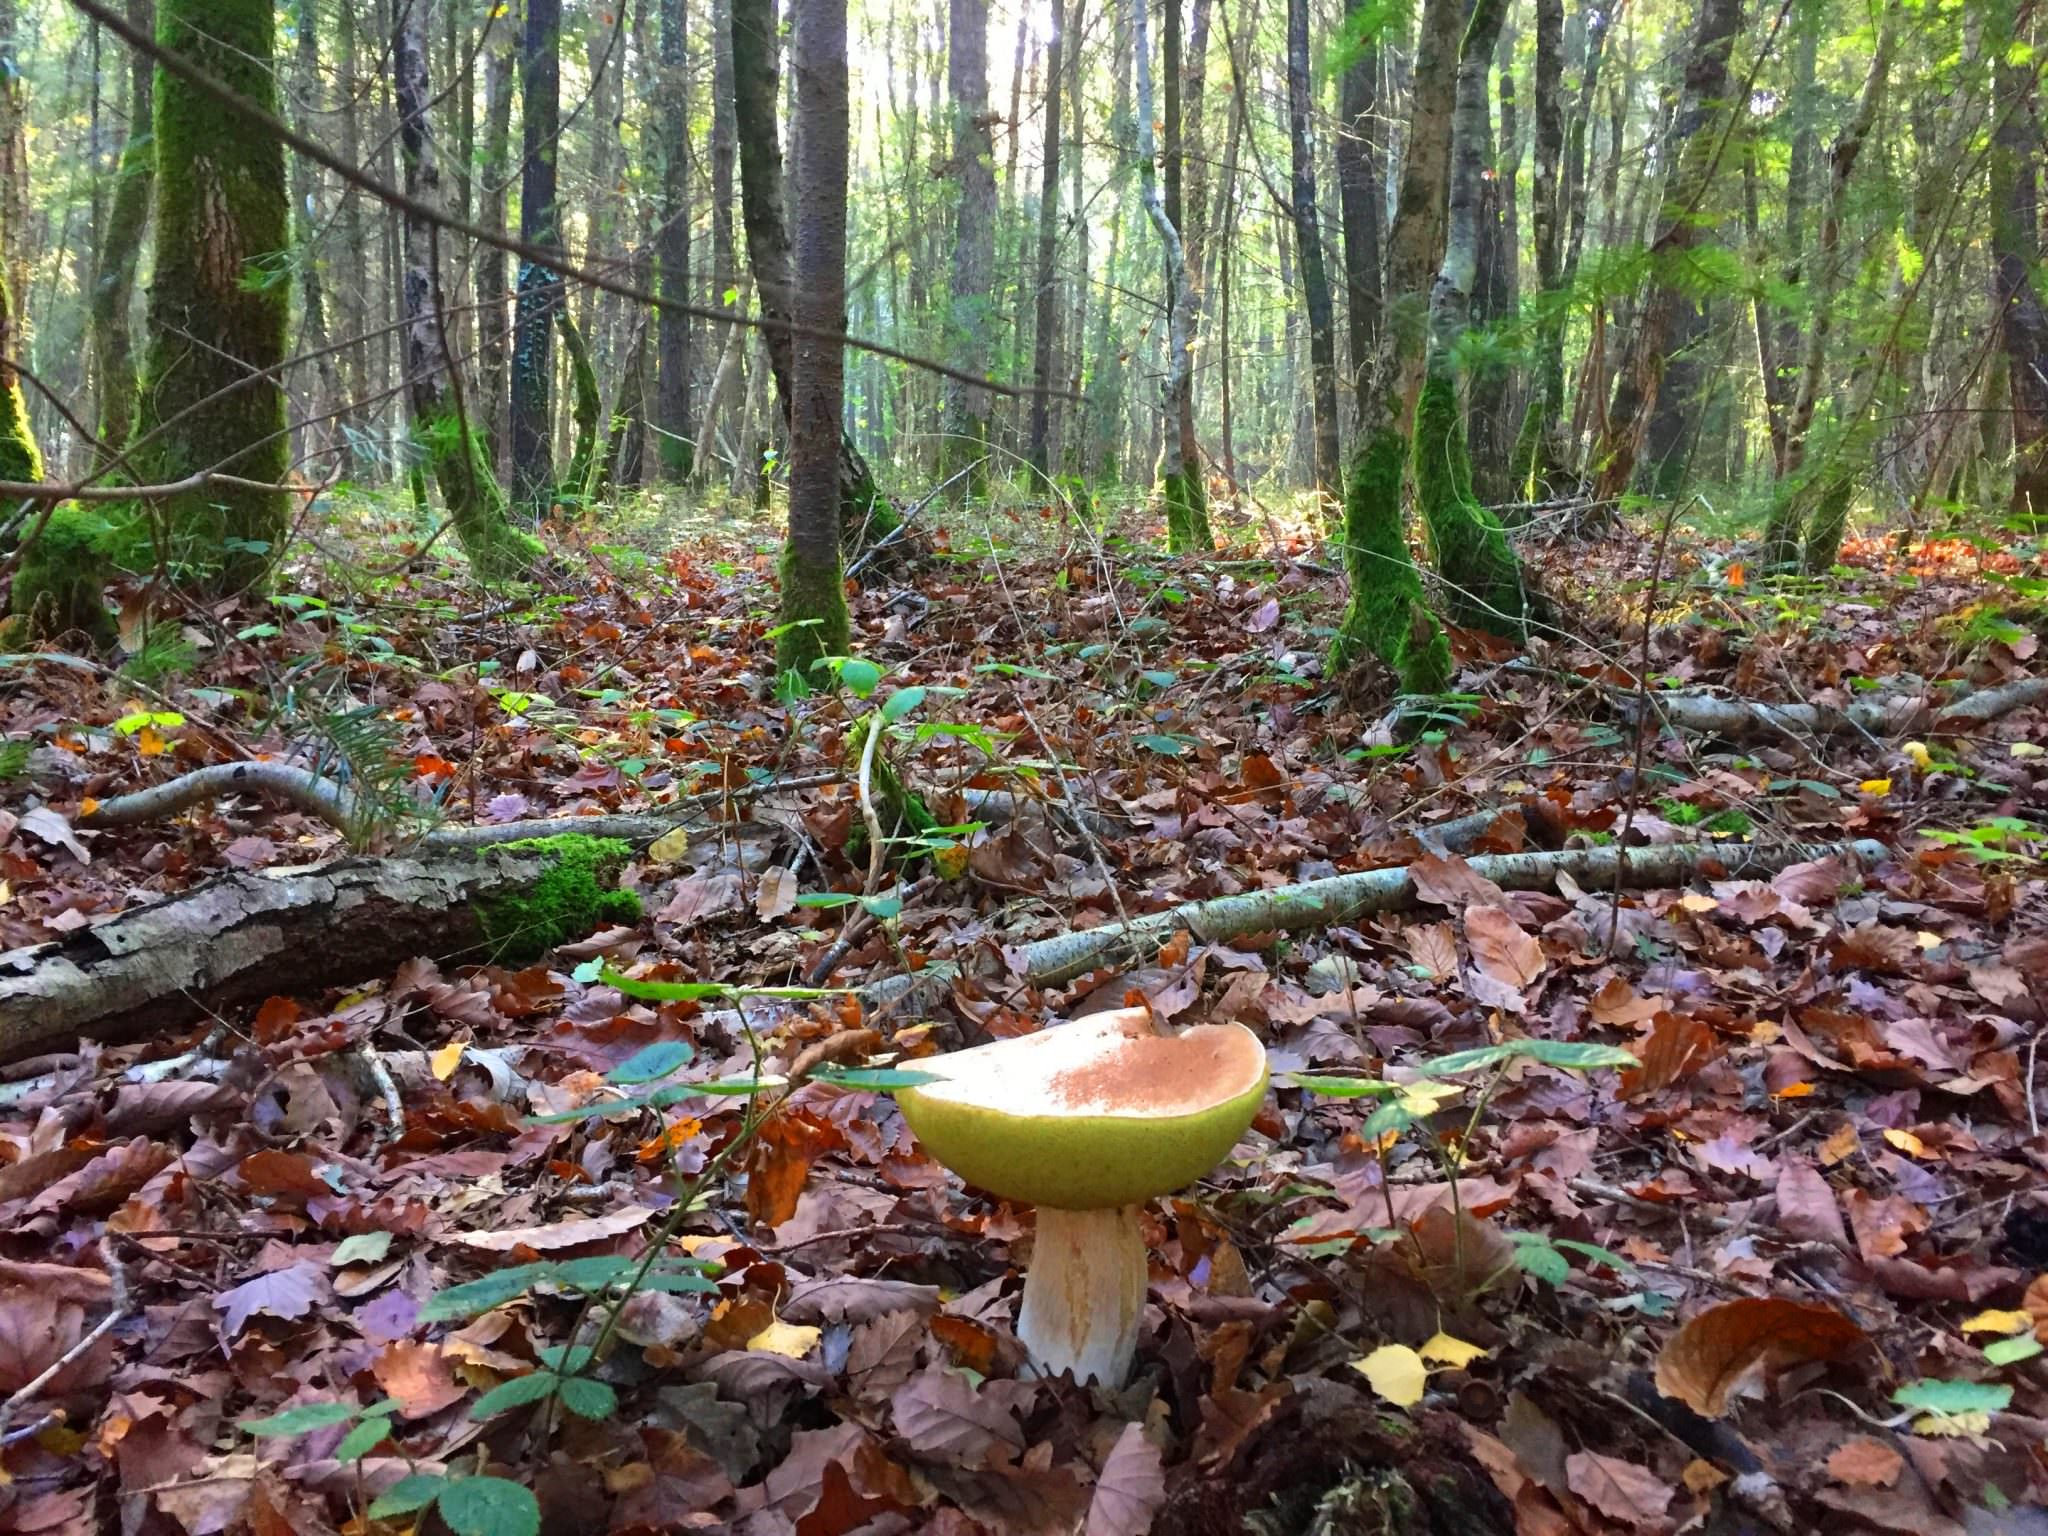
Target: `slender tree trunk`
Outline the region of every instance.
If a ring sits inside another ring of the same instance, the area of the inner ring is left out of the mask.
[[[952,0],[948,44],[948,86],[951,114],[949,171],[957,185],[946,333],[948,357],[956,367],[980,375],[988,370],[996,214],[996,190],[987,79],[987,8],[982,0]],[[944,388],[944,450],[939,457],[942,478],[967,473],[952,494],[987,497],[986,461],[990,412],[988,391],[956,379],[947,379]]]
[[[655,106],[661,157],[661,221],[656,238],[662,296],[683,301],[691,299],[688,130],[690,119],[685,0],[660,0],[660,78]],[[664,480],[680,483],[690,475],[694,445],[691,417],[691,329],[688,315],[664,308],[657,320],[655,425]]]
[[[1337,399],[1334,312],[1320,235],[1313,151],[1309,136],[1312,104],[1307,0],[1287,0],[1287,67],[1292,176],[1292,215],[1309,329],[1311,402],[1314,434],[1313,466],[1316,489],[1334,505],[1342,493]]]
[[[1713,184],[1728,134],[1729,57],[1740,20],[1741,0],[1702,0],[1687,66],[1685,84],[1674,128],[1668,139],[1672,168],[1666,185],[1657,235],[1651,247],[1651,289],[1618,372],[1606,427],[1594,454],[1596,500],[1616,500],[1629,488],[1656,403],[1675,315],[1684,299],[1683,267],[1707,235],[1699,216]]]
[[[533,517],[546,516],[555,490],[552,463],[553,334],[556,314],[564,302],[561,279],[547,265],[522,258],[519,269],[511,379],[510,439],[514,500]],[[526,0],[522,93],[523,154],[520,235],[526,244],[551,249],[561,246],[555,190],[559,131],[559,64],[560,0]]]
[[[1049,430],[1057,303],[1055,271],[1060,199],[1059,194],[1061,101],[1063,85],[1061,63],[1066,30],[1079,27],[1081,0],[1071,0],[1069,15],[1063,25],[1055,2],[1054,31],[1048,46],[1044,99],[1044,128],[1035,283],[1034,369],[1027,456],[1028,464],[1044,481],[1050,479]]]
[[[1543,500],[1562,477],[1564,456],[1558,436],[1564,398],[1563,239],[1566,212],[1561,174],[1565,153],[1565,129],[1562,99],[1563,51],[1563,0],[1535,0],[1534,115],[1534,160],[1530,219],[1538,284],[1535,377],[1510,466],[1510,480],[1515,493],[1529,500]],[[1588,31],[1588,55],[1599,43]]]
[[[335,356],[328,351],[324,266],[319,236],[321,227],[318,169],[305,157],[294,155],[290,165],[294,209],[302,248],[299,261],[304,349],[316,354],[313,370],[319,386],[312,394],[314,409],[308,414],[327,417],[318,430],[327,447],[322,457],[338,477],[352,474],[352,410],[339,377]],[[299,88],[304,104],[298,125],[301,132],[310,133],[320,89],[317,13],[312,0],[301,0],[297,44]],[[130,237],[139,244],[140,228]]]
[[[476,425],[487,446],[487,460],[495,469],[503,464],[507,436],[509,304],[507,252],[486,243],[477,255],[474,285],[479,356],[479,388],[475,409]],[[481,221],[487,230],[501,235],[506,231],[509,187],[513,178],[510,151],[510,122],[518,44],[516,28],[503,23],[495,27],[485,50],[485,129],[479,176],[482,184]]]
[[[1131,0],[1130,10],[1137,103],[1137,154],[1141,201],[1160,240],[1164,256],[1169,307],[1159,477],[1166,512],[1169,548],[1174,553],[1202,552],[1213,548],[1214,539],[1207,519],[1206,488],[1199,463],[1190,460],[1180,428],[1181,400],[1191,386],[1194,296],[1188,284],[1185,250],[1178,228],[1161,197],[1155,165],[1152,76],[1148,33],[1147,0]],[[1172,112],[1168,113],[1169,132],[1176,132]],[[1181,0],[1167,0],[1171,15]],[[1169,76],[1177,59],[1168,61]]]
[[[130,310],[151,208],[154,176],[153,105],[154,62],[139,53],[133,59],[128,97],[130,117],[126,142],[120,157],[113,195],[100,237],[90,312],[92,355],[99,385],[97,435],[107,450],[118,450],[126,445],[135,415],[137,384]],[[154,31],[154,0],[129,0],[127,20],[145,35]]]
[[[290,460],[284,396],[277,374],[286,352],[289,294],[284,284],[247,280],[282,259],[290,244],[283,146],[222,112],[212,98],[180,76],[160,68],[155,79],[158,233],[148,310],[148,351],[138,406],[135,436],[151,438],[133,465],[138,477],[151,484],[179,480],[200,470],[219,470],[265,485],[282,482]],[[285,492],[211,486],[152,505],[150,517],[184,584],[208,594],[243,589],[261,580],[277,558],[290,521]],[[265,111],[276,111],[275,16],[269,0],[161,0],[157,40]]]
[[[799,152],[796,180],[798,221],[794,268],[797,319],[814,329],[795,339],[792,384],[789,529],[781,569],[781,616],[784,629],[777,646],[778,666],[806,674],[817,659],[850,650],[849,618],[840,574],[843,347],[816,332],[844,329],[848,110],[846,0],[796,0],[794,61],[798,88]]]
[[[807,298],[793,286],[790,239],[784,212],[789,206],[775,113],[779,82],[771,0],[730,0],[735,123],[740,159],[742,222],[766,328],[766,346],[784,426],[794,431],[792,380],[795,339],[787,325]],[[848,549],[888,534],[897,521],[851,437],[842,432],[840,454],[841,518]],[[802,122],[793,128],[801,154]]]
[[[488,582],[524,575],[543,555],[538,540],[511,527],[502,493],[486,456],[484,441],[472,422],[450,346],[450,332],[440,273],[439,230],[430,215],[404,216],[404,269],[405,366],[416,433],[457,535],[477,575]],[[440,209],[443,184],[429,114],[428,44],[430,0],[411,0],[402,6],[392,42],[406,195],[429,211]]]
[[[1365,40],[1342,77],[1340,96],[1341,123],[1335,145],[1343,240],[1351,388],[1362,410],[1380,325],[1380,291],[1381,149],[1375,119],[1378,103],[1379,54],[1376,42]],[[1349,21],[1367,9],[1372,0],[1346,0],[1345,13]]]

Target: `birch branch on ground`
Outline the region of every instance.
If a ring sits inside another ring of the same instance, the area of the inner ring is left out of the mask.
[[[1202,942],[1220,942],[1254,933],[1322,928],[1352,922],[1366,915],[1404,910],[1418,902],[1418,890],[1412,868],[1400,867],[1351,874],[1180,905],[1121,923],[1057,935],[1022,946],[1010,959],[1014,978],[1035,987],[1057,986],[1103,966],[1147,963],[1174,934],[1185,929]],[[1696,878],[1766,877],[1798,863],[1843,855],[1867,867],[1888,856],[1884,844],[1868,839],[1844,843],[1757,845],[1729,842],[1660,845],[1623,850],[1611,847],[1474,857],[1468,868],[1506,890],[1541,890],[1566,875],[1583,888],[1612,889],[1618,876],[1624,889],[1655,889],[1680,885]],[[957,962],[941,962],[914,973],[884,978],[861,990],[870,1008],[902,1001],[925,1002],[942,993],[959,970]]]
[[[1775,704],[1704,694],[1651,694],[1649,704],[1659,718],[1680,729],[1732,739],[1777,735],[1806,740],[1859,733],[1878,739],[1924,730],[1935,734],[1967,731],[2024,706],[2048,700],[2048,678],[2024,678],[1969,694],[1939,707],[1917,694],[1858,701],[1841,710],[1814,704]],[[1628,713],[1635,695],[1631,694],[1620,705]]]

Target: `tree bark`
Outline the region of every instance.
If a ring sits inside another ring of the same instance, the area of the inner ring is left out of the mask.
[[[292,200],[302,248],[299,261],[303,348],[315,354],[314,373],[319,387],[311,393],[310,417],[325,417],[319,431],[326,445],[321,457],[336,476],[348,477],[354,469],[350,443],[352,408],[339,378],[336,360],[328,348],[318,169],[302,155],[291,159]],[[320,95],[319,20],[312,0],[301,0],[297,42],[300,91],[304,105],[296,127],[310,134]],[[128,238],[139,246],[141,231],[138,226]],[[142,197],[145,211],[149,192],[145,180]]]
[[[788,534],[782,564],[781,619],[785,629],[777,644],[778,666],[806,675],[816,659],[850,652],[849,620],[841,579],[841,478],[843,348],[817,333],[843,331],[845,310],[846,184],[848,169],[846,0],[797,0],[794,59],[798,98],[797,236],[794,255],[795,319],[811,328],[796,339],[792,369]]]
[[[1358,53],[1343,74],[1340,92],[1341,121],[1335,147],[1343,241],[1349,352],[1349,382],[1362,412],[1380,325],[1380,295],[1381,147],[1375,122],[1380,64],[1377,42],[1361,40]],[[1345,13],[1348,20],[1367,10],[1372,0],[1346,0]]]
[[[987,6],[980,0],[951,0],[948,46],[948,86],[951,114],[951,157],[948,169],[957,186],[946,333],[950,360],[960,369],[979,374],[988,368],[996,209],[996,189],[987,78]],[[950,377],[944,384],[944,452],[939,456],[942,479],[966,473],[956,492],[981,500],[988,494],[986,461],[990,411],[988,391]]]
[[[690,271],[690,221],[688,134],[690,108],[686,40],[686,0],[660,0],[660,73],[655,104],[661,160],[661,221],[656,238],[662,296],[685,301],[692,299]],[[695,447],[691,415],[691,327],[688,315],[664,308],[657,319],[655,425],[659,447],[657,456],[665,481],[682,482],[690,475]]]
[[[1292,180],[1292,216],[1309,330],[1311,403],[1314,437],[1313,465],[1316,488],[1332,505],[1342,496],[1336,374],[1335,327],[1332,299],[1320,234],[1310,117],[1313,108],[1308,29],[1308,0],[1287,0],[1287,68]]]
[[[589,924],[624,919],[633,900],[607,888],[628,855],[626,844],[568,839],[425,858],[355,859],[302,869],[231,874],[179,896],[141,906],[57,942],[0,954],[0,1063],[62,1048],[86,1034],[101,1042],[122,1042],[178,1027],[223,1009],[254,1004],[280,991],[304,994],[382,974],[420,954],[478,962],[535,955],[570,936],[577,916]],[[581,914],[568,901],[548,912],[549,887],[579,862],[578,854],[590,854],[583,883],[595,902]],[[551,916],[552,927],[527,924]]]
[[[565,301],[560,277],[544,263],[522,259],[519,266],[511,379],[510,438],[514,500],[536,518],[551,511],[555,482],[552,464],[552,343],[556,314]],[[551,249],[561,245],[555,192],[559,131],[559,41],[562,0],[527,0],[522,56],[523,152],[520,234],[526,244]]]
[[[1703,0],[1687,63],[1684,88],[1669,144],[1672,167],[1665,186],[1658,233],[1651,246],[1650,292],[1619,368],[1606,426],[1594,453],[1596,500],[1615,501],[1629,488],[1657,402],[1674,316],[1685,295],[1679,281],[1684,263],[1707,236],[1699,217],[1714,180],[1728,135],[1729,58],[1740,21],[1741,0]]]
[[[1056,2],[1053,11],[1054,30],[1048,46],[1043,102],[1044,129],[1034,288],[1035,306],[1033,389],[1030,409],[1027,461],[1043,482],[1050,482],[1050,395],[1053,385],[1057,304],[1055,265],[1060,207],[1059,187],[1062,80],[1062,52],[1068,28],[1079,25],[1081,0],[1071,0],[1069,17],[1062,19]]]
[[[1163,250],[1169,313],[1165,378],[1160,401],[1163,413],[1159,477],[1167,517],[1169,550],[1177,554],[1211,550],[1214,541],[1207,517],[1205,487],[1199,464],[1189,460],[1180,427],[1180,401],[1191,387],[1194,297],[1188,283],[1185,247],[1160,193],[1155,162],[1152,76],[1148,31],[1148,0],[1131,0],[1130,9],[1137,106],[1137,155],[1141,200]],[[1181,0],[1167,0],[1168,8],[1177,8]]]
[[[414,426],[457,535],[478,578],[497,582],[526,574],[544,555],[538,540],[511,527],[502,494],[468,410],[450,347],[438,252],[439,229],[431,218],[407,214],[404,219],[404,275],[405,359]],[[399,10],[399,27],[392,41],[406,194],[427,209],[439,210],[442,196],[439,164],[429,116],[428,44],[431,0],[411,0]]]
[[[154,180],[153,111],[154,62],[139,54],[134,57],[129,93],[130,129],[119,162],[114,193],[100,241],[91,305],[91,341],[98,394],[97,436],[107,450],[125,447],[134,421],[138,385],[130,320],[131,303],[149,220]],[[130,0],[127,20],[141,32],[154,32],[154,0]]]
[[[1535,0],[1533,133],[1534,157],[1530,220],[1538,286],[1534,381],[1509,469],[1514,492],[1530,502],[1548,498],[1561,476],[1564,455],[1559,436],[1564,396],[1563,240],[1565,217],[1563,171],[1565,132],[1562,98],[1563,54],[1563,0]],[[1589,52],[1598,39],[1588,38]]]
[[[486,444],[486,459],[496,473],[503,464],[507,439],[509,306],[507,253],[501,247],[485,244],[476,257],[474,292],[478,311],[479,390],[475,412],[477,429]],[[485,47],[485,127],[479,174],[483,190],[479,211],[482,225],[498,235],[506,232],[509,184],[513,178],[510,160],[510,122],[518,42],[512,27],[497,27]]]
[[[247,280],[290,249],[283,145],[225,116],[210,97],[182,77],[159,68],[155,83],[158,232],[148,310],[148,350],[135,431],[151,439],[134,463],[144,483],[170,483],[211,468],[264,484],[282,483],[290,463],[285,401],[277,370],[285,358],[290,291],[283,282]],[[208,486],[155,505],[150,514],[179,554],[182,580],[196,591],[225,594],[257,584],[280,555],[290,517],[284,492]],[[275,16],[269,0],[161,0],[157,40],[265,111],[276,113]]]

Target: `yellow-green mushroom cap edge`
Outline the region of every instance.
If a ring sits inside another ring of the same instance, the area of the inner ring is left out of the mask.
[[[1262,1051],[1257,1079],[1239,1092],[1204,1109],[1170,1116],[1145,1116],[1131,1113],[1017,1114],[933,1096],[914,1088],[898,1091],[897,1103],[927,1152],[970,1184],[1007,1200],[1071,1210],[1090,1210],[1134,1204],[1193,1185],[1223,1161],[1249,1126],[1264,1100],[1269,1076]]]

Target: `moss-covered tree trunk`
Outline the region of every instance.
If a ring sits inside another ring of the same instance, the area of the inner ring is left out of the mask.
[[[795,38],[798,127],[794,318],[807,329],[793,338],[788,534],[781,566],[781,632],[777,652],[779,668],[806,674],[817,658],[848,653],[851,627],[841,577],[843,346],[829,334],[843,331],[848,153],[848,71],[846,51],[846,0],[797,0]]]
[[[129,130],[116,173],[116,181],[98,251],[90,307],[91,348],[98,391],[97,435],[106,451],[117,451],[126,445],[134,420],[138,385],[130,319],[131,302],[150,211],[154,177],[153,62],[138,53],[131,73]],[[153,0],[131,0],[127,18],[139,31],[154,31]]]
[[[1358,438],[1346,486],[1342,548],[1350,599],[1330,648],[1329,669],[1338,674],[1368,655],[1390,668],[1404,693],[1440,693],[1453,672],[1448,642],[1426,601],[1407,541],[1402,495],[1410,452],[1407,405],[1421,377],[1425,358],[1427,283],[1440,257],[1451,116],[1462,19],[1460,0],[1426,0],[1417,34],[1410,113],[1395,218],[1387,237],[1385,302],[1371,380],[1361,400]]]
[[[586,340],[566,305],[556,315],[570,371],[572,394],[571,416],[573,428],[571,461],[557,489],[556,499],[577,513],[587,505],[593,493],[599,422],[602,412],[602,396]]]
[[[19,355],[20,337],[17,315],[5,268],[11,231],[0,225],[0,479],[18,482],[37,482],[43,478],[43,462],[29,417],[18,371],[12,365],[12,359]]]
[[[1131,0],[1130,12],[1137,99],[1137,156],[1141,202],[1158,236],[1164,254],[1169,306],[1166,377],[1160,394],[1164,417],[1158,475],[1167,524],[1169,551],[1176,553],[1203,552],[1213,548],[1214,539],[1207,515],[1206,488],[1199,463],[1190,459],[1180,426],[1182,394],[1191,388],[1193,332],[1196,298],[1189,285],[1183,241],[1162,200],[1157,183],[1153,123],[1153,97],[1146,0]]]
[[[525,575],[543,556],[542,546],[532,536],[513,527],[478,423],[472,416],[452,360],[438,258],[438,232],[430,217],[405,215],[403,294],[407,367],[414,424],[457,536],[478,577],[489,582]],[[393,48],[407,195],[428,210],[441,207],[440,171],[429,119],[428,51],[430,0],[413,0],[401,9]]]
[[[1424,382],[1415,418],[1414,451],[1417,494],[1438,570],[1447,588],[1447,609],[1459,623],[1519,638],[1526,626],[1528,609],[1519,563],[1498,520],[1473,494],[1464,416],[1458,405],[1454,360],[1456,347],[1470,327],[1472,289],[1478,269],[1482,205],[1489,136],[1487,83],[1490,63],[1508,0],[1477,0],[1467,26],[1455,83],[1446,247],[1430,302],[1431,339]]]
[[[147,315],[147,348],[134,435],[150,439],[133,464],[144,483],[174,482],[209,469],[267,485],[282,482],[290,461],[285,402],[279,376],[286,349],[289,297],[284,271],[289,245],[285,165],[280,141],[249,127],[184,78],[160,67],[154,89],[158,231]],[[257,583],[278,556],[290,523],[287,492],[211,484],[149,505],[156,551],[180,585],[201,593],[232,593]],[[265,112],[276,113],[275,12],[268,0],[160,0],[157,41]]]

